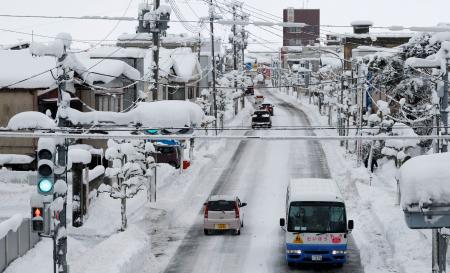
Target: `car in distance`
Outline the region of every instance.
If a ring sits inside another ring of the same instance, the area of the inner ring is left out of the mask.
[[[272,117],[274,114],[274,109],[273,111],[274,105],[268,102],[263,102],[260,107],[260,110],[264,110],[264,109],[268,111]]]
[[[253,97],[254,93],[254,87],[253,85],[249,85],[249,87],[248,85],[245,91],[245,95],[252,95]]]
[[[271,128],[272,126],[271,118],[270,117],[270,113],[266,110],[257,110],[253,113],[252,118],[251,125],[253,129],[258,127],[262,127]]]
[[[262,95],[256,95],[255,98],[255,104],[261,104],[264,100],[264,96]]]
[[[204,204],[204,234],[207,235],[214,231],[222,231],[229,230],[233,231],[235,235],[240,235],[241,228],[244,226],[243,215],[243,211],[240,209],[248,204],[246,203],[241,203],[240,199],[236,196],[228,195],[212,195]]]

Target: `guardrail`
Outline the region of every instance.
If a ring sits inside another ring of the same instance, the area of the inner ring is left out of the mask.
[[[20,215],[16,215],[1,223],[0,224],[0,272],[3,272],[13,261],[19,257],[23,256],[26,252],[35,246],[40,240],[40,238],[37,233],[31,233],[31,224],[29,218],[24,218]]]

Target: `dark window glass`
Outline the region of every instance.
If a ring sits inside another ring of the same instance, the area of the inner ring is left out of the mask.
[[[289,207],[288,222],[288,231],[295,232],[329,233],[346,232],[346,217],[344,204],[340,203],[308,202],[292,202]]]
[[[234,211],[235,207],[235,202],[233,201],[219,200],[217,201],[209,201],[208,204],[208,210],[213,211]]]

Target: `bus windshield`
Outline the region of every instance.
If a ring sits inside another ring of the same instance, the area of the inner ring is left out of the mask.
[[[288,219],[288,223],[287,227],[289,232],[314,233],[341,233],[346,232],[346,221],[345,208],[343,203],[331,202],[291,202],[289,209]]]

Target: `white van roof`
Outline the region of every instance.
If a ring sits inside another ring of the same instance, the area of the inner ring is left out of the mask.
[[[289,201],[311,201],[334,202],[344,202],[342,195],[335,181],[331,179],[309,178],[295,178],[290,180],[289,187]]]

